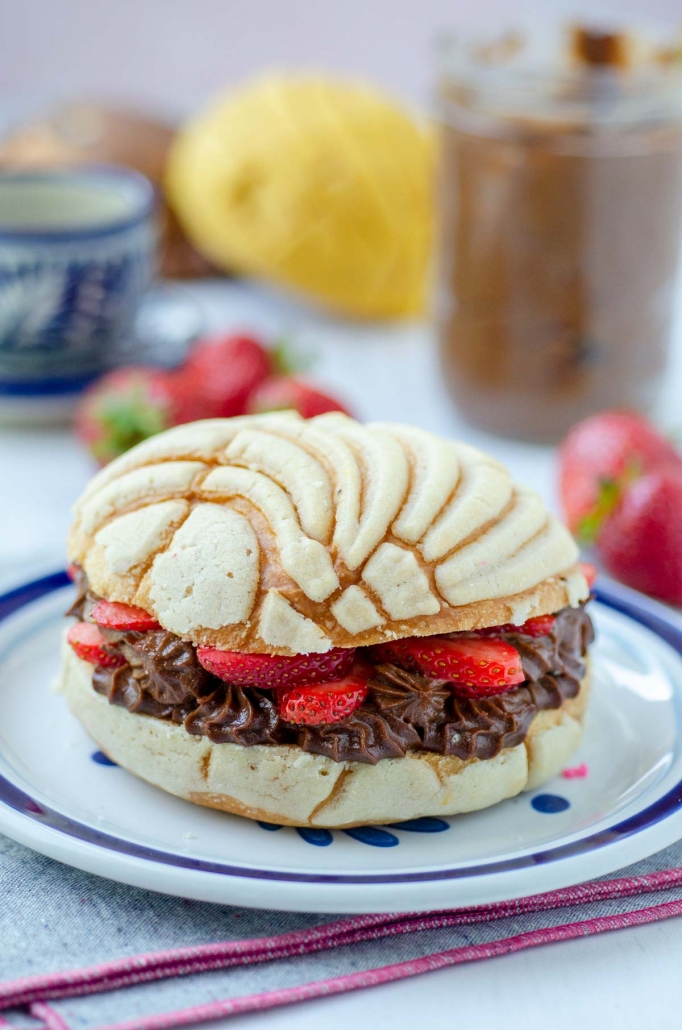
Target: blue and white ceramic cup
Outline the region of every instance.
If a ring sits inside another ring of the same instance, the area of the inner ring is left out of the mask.
[[[154,275],[157,235],[154,188],[144,176],[127,169],[110,166],[86,166],[76,169],[0,174],[0,419],[57,417],[70,407],[76,393],[110,366],[117,342],[131,330],[141,297]]]

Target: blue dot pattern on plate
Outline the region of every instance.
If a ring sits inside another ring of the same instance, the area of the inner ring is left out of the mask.
[[[450,828],[450,824],[443,819],[432,817],[422,817],[401,822],[388,824],[389,828],[419,833],[434,833],[446,831]]]
[[[100,765],[105,766],[115,767],[119,764],[112,760],[100,750],[94,751],[91,756],[92,761]]]
[[[566,810],[570,807],[570,802],[565,798],[561,796],[552,794],[539,794],[531,799],[531,805],[537,811],[544,814],[553,814],[562,812]]]
[[[366,845],[377,847],[394,847],[400,843],[400,839],[386,829],[365,826],[342,831],[355,840]],[[450,829],[450,824],[442,819],[431,817],[423,817],[390,824],[390,828],[417,833],[437,833]],[[296,827],[296,832],[306,843],[320,847],[326,847],[333,843],[334,835],[330,830],[319,828]],[[271,832],[283,829],[281,825],[258,820],[258,824],[262,829]]]
[[[399,839],[393,834],[385,830],[376,827],[366,826],[362,826],[342,831],[352,838],[364,844],[376,847],[393,847],[399,845]]]
[[[330,830],[313,828],[297,828],[296,831],[298,834],[306,843],[320,847],[324,847],[330,845],[334,839]]]

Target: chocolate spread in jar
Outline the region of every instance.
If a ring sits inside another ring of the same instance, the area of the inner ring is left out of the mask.
[[[473,424],[504,435],[553,443],[579,418],[608,407],[651,408],[665,369],[682,230],[682,67],[653,46],[637,45],[624,34],[576,28],[567,51],[538,66],[537,48],[516,46],[508,56],[491,48],[446,59],[440,90],[441,147],[441,247],[438,313],[441,358],[444,376],[461,413]]]
[[[112,703],[138,715],[162,719],[184,726],[189,733],[206,736],[215,743],[236,743],[243,746],[293,744],[310,753],[324,755],[335,761],[358,761],[373,764],[385,758],[401,758],[411,751],[424,750],[457,757],[486,759],[523,742],[534,717],[541,709],[558,708],[565,700],[577,696],[585,669],[585,655],[594,635],[590,618],[582,607],[558,612],[551,634],[536,638],[517,633],[501,634],[518,649],[527,681],[504,694],[478,699],[457,698],[445,680],[434,679],[388,664],[375,665],[366,701],[347,718],[327,725],[309,726],[291,724],[280,718],[274,692],[230,685],[207,672],[198,662],[194,645],[163,629],[145,632],[104,633],[126,662],[118,667],[94,667],[93,688]],[[70,613],[86,619],[95,599],[84,587]]]

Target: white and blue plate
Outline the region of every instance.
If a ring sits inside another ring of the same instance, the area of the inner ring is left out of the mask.
[[[115,766],[98,750],[52,688],[58,670],[59,640],[72,588],[61,571],[27,583],[0,596],[0,832],[64,863],[128,884],[194,899],[274,909],[331,912],[424,910],[492,902],[547,891],[607,874],[665,847],[682,836],[682,622],[662,606],[615,584],[601,589],[592,608],[598,634],[594,652],[594,688],[582,747],[571,763],[588,767],[586,778],[558,778],[535,791],[474,814],[447,819],[431,818],[347,831],[297,829],[255,822],[195,806],[154,788]]]

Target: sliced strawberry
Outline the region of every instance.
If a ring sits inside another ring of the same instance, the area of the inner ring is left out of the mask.
[[[113,602],[105,600],[99,600],[93,607],[91,614],[96,623],[104,628],[119,631],[133,631],[142,632],[159,629],[161,625],[149,613],[142,608],[117,602]]]
[[[596,566],[587,562],[580,562],[580,569],[587,581],[590,591],[595,583],[598,573]]]
[[[525,680],[518,651],[505,641],[497,639],[483,639],[467,636],[455,640],[435,636],[424,638],[409,638],[375,646],[372,650],[373,657],[420,671],[430,676],[451,681],[455,694],[466,697],[478,697],[504,693]]]
[[[68,642],[79,657],[92,664],[110,667],[115,667],[125,664],[125,658],[111,649],[99,627],[92,623],[80,622],[71,626],[67,635]]]
[[[281,719],[288,722],[307,725],[318,725],[338,722],[348,716],[363,703],[367,695],[369,671],[361,666],[344,678],[330,682],[280,689],[277,694]]]
[[[264,689],[273,689],[329,681],[341,678],[351,671],[355,653],[355,648],[336,648],[322,654],[296,655],[291,657],[259,654],[249,654],[199,646],[197,653],[198,660],[205,669],[222,679],[233,684]]]
[[[73,582],[75,582],[79,574],[80,570],[78,564],[72,563],[67,566],[66,571],[68,578]]]
[[[480,628],[472,631],[475,636],[497,638],[506,634],[515,633],[535,637],[540,637],[550,634],[553,630],[555,622],[555,616],[550,614],[531,618],[522,624],[504,624],[497,626]]]
[[[526,635],[534,637],[539,637],[548,635],[553,631],[555,623],[555,616],[551,614],[547,614],[528,619],[524,624],[513,628],[513,631]]]

